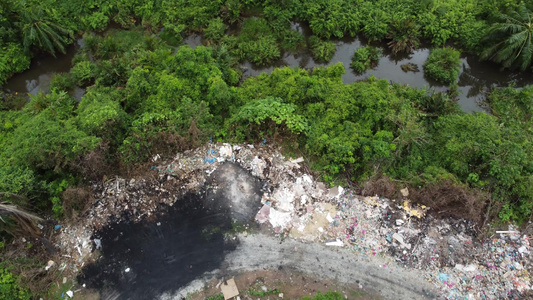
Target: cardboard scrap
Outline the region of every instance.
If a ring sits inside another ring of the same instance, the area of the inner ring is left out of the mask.
[[[226,300],[230,299],[239,295],[239,292],[233,277],[225,282],[220,286],[222,292],[224,296],[224,299]]]

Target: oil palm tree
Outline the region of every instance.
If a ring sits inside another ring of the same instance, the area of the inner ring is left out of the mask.
[[[36,6],[23,9],[20,16],[19,27],[21,28],[24,48],[29,51],[31,46],[35,46],[50,53],[55,56],[57,50],[65,54],[65,47],[69,42],[72,35],[72,32],[47,19],[47,12],[41,8]]]
[[[9,202],[5,201],[0,203],[0,231],[4,231],[13,236],[23,234],[37,237],[39,234],[39,230],[35,224],[36,221],[43,221],[40,217],[30,213]],[[12,193],[0,192],[0,199],[5,197],[9,199],[20,199],[27,200],[23,197]]]
[[[503,64],[504,68],[519,67],[522,71],[531,65],[533,57],[533,16],[531,11],[523,4],[506,14],[499,14],[497,22],[491,25],[484,39],[487,43],[498,42],[484,51],[482,51],[481,59],[490,59],[496,62]]]

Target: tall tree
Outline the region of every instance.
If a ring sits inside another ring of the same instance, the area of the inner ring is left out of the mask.
[[[519,67],[522,71],[531,65],[533,58],[533,15],[530,9],[523,4],[506,14],[499,14],[497,22],[491,25],[485,38],[486,43],[491,43],[495,41],[497,42],[482,52],[481,58],[494,60],[495,62],[502,63],[505,68],[509,68],[514,66]]]

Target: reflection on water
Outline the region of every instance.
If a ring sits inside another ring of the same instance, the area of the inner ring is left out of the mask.
[[[77,43],[67,46],[65,54],[58,54],[56,58],[48,54],[40,54],[33,58],[29,69],[10,78],[3,87],[4,90],[8,92],[14,92],[35,95],[40,92],[48,92],[50,87],[50,83],[55,74],[69,72],[72,66],[72,60],[76,53],[78,48],[83,44],[83,40],[79,39]],[[79,99],[83,96],[84,90],[80,88],[75,88],[71,93],[73,97]]]

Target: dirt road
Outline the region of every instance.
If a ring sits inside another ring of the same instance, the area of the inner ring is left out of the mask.
[[[321,279],[333,279],[341,283],[348,284],[358,283],[362,289],[375,292],[385,299],[438,299],[437,294],[431,285],[417,275],[416,271],[410,271],[392,266],[391,262],[379,257],[373,257],[367,260],[357,256],[347,249],[331,247],[316,243],[305,243],[290,239],[284,240],[281,244],[279,239],[267,234],[257,234],[245,236],[241,234],[239,238],[240,242],[236,250],[227,255],[221,269],[211,272],[202,278],[196,280],[173,295],[165,295],[160,299],[182,299],[189,293],[202,288],[206,282],[215,278],[229,277],[245,271],[272,269],[288,269],[306,273]]]

